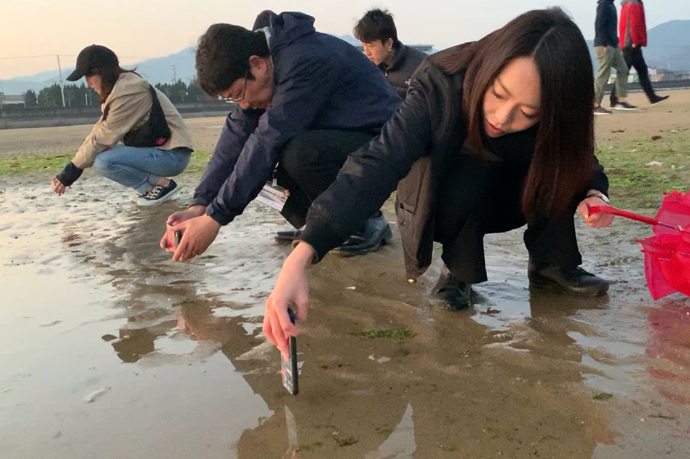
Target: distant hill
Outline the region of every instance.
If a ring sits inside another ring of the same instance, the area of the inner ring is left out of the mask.
[[[148,81],[152,83],[168,83],[173,81],[174,77],[187,82],[195,76],[195,55],[196,47],[189,47],[168,56],[141,61],[136,64],[122,67],[129,68],[136,67],[137,71]],[[36,92],[59,81],[59,74],[57,69],[28,76],[18,77],[2,81],[0,91],[8,95],[19,95],[32,88]],[[344,35],[339,38],[355,46],[361,45],[352,35]],[[67,83],[64,79],[73,71],[75,67],[63,67],[62,72],[63,80]]]
[[[690,20],[675,20],[656,26],[648,31],[650,45],[644,52],[648,66],[678,71],[685,70],[690,70]],[[195,74],[194,62],[195,58],[195,47],[189,47],[168,56],[146,60],[136,64],[137,71],[153,84],[171,82],[174,77],[188,82]],[[31,76],[19,77],[3,81],[0,90],[9,95],[19,95],[31,89],[37,92],[59,80],[58,70],[43,72]],[[351,35],[343,35],[337,37],[355,46],[359,46],[360,42]],[[593,63],[596,69],[596,63],[592,51],[593,44],[591,39],[588,43]],[[63,68],[63,79],[72,71],[73,67]]]
[[[122,65],[130,69],[136,67],[138,73],[152,83],[165,83],[172,82],[175,77],[187,82],[195,76],[195,47],[188,47],[177,53],[168,56],[146,60],[133,65]],[[59,81],[59,73],[56,69],[51,71],[42,72],[31,76],[19,77],[3,81],[0,90],[4,90],[5,94],[21,94],[32,88],[36,92]],[[61,68],[64,84],[70,83],[64,79],[74,70],[74,66]]]
[[[644,51],[645,58],[649,66],[677,71],[685,71],[690,70],[690,20],[675,20],[660,25],[653,28],[648,31],[648,41],[649,45]]]

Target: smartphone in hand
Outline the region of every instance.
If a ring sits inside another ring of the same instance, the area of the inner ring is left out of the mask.
[[[182,237],[182,231],[178,230],[174,232],[174,248],[176,249],[178,247]]]
[[[289,350],[287,359],[281,355],[281,372],[283,384],[290,394],[295,395],[298,393],[298,372],[297,361],[296,338],[291,336],[287,340]],[[295,315],[292,309],[288,308],[287,310],[292,323],[295,324]]]

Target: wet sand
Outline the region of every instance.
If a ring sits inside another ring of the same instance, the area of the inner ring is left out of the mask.
[[[642,255],[633,239],[649,234],[648,228],[620,220],[610,229],[596,231],[577,225],[586,268],[612,281],[608,297],[582,300],[528,289],[526,274],[527,256],[519,230],[485,239],[490,282],[477,286],[473,308],[457,312],[436,311],[424,299],[440,270],[439,258],[416,286],[405,283],[399,239],[376,253],[349,260],[332,255],[310,271],[312,306],[305,336],[298,338],[301,394],[290,397],[280,383],[278,353],[259,335],[264,303],[288,249],[274,244],[272,234],[285,226],[277,213],[256,203],[224,230],[204,256],[180,265],[157,247],[167,214],[183,206],[199,176],[182,176],[183,191],[175,200],[153,208],[137,208],[131,193],[88,172],[63,198],[52,196],[45,175],[0,178],[0,326],[0,458],[284,458],[536,458],[687,458],[690,452],[690,301],[678,295],[653,303],[644,283]],[[617,114],[597,122],[600,138],[626,121],[624,136],[638,137],[690,121],[680,99],[690,101],[690,93],[676,93],[678,105],[658,106],[639,114]],[[407,329],[416,335],[410,340],[366,339],[353,334],[372,329]],[[25,142],[26,149],[42,149],[44,141]],[[221,126],[222,118],[200,123]]]

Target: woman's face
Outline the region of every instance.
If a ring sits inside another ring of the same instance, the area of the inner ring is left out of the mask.
[[[89,76],[85,76],[86,82],[88,86],[89,87],[93,89],[100,97],[101,93],[102,80],[100,75],[91,75]]]
[[[494,81],[485,95],[483,104],[484,122],[484,129],[487,136],[494,138],[515,132],[526,130],[533,126],[539,121],[541,102],[541,86],[539,73],[533,59],[528,57],[521,57],[510,62]]]

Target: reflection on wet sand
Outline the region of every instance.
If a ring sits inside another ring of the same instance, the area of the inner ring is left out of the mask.
[[[288,457],[348,458],[527,457],[613,457],[654,434],[646,450],[683,452],[683,444],[674,436],[689,426],[687,411],[676,406],[688,400],[688,304],[671,302],[652,307],[644,292],[630,287],[641,275],[638,249],[627,241],[604,247],[595,237],[585,237],[583,251],[613,283],[611,296],[590,301],[526,289],[525,255],[518,232],[487,239],[491,282],[477,288],[475,307],[454,313],[431,309],[424,299],[440,267],[436,264],[417,286],[407,285],[396,244],[359,259],[328,258],[311,271],[313,302],[306,334],[298,339],[301,392],[290,397],[280,383],[278,354],[260,335],[262,304],[287,249],[273,244],[271,236],[281,221],[272,211],[254,206],[223,232],[207,254],[187,264],[172,263],[157,244],[167,215],[176,208],[174,203],[140,210],[121,195],[99,197],[100,179],[85,180],[88,199],[58,202],[61,207],[49,208],[36,185],[23,183],[7,189],[0,211],[11,218],[0,223],[1,242],[16,241],[1,261],[0,285],[11,292],[0,316],[8,331],[0,340],[6,362],[0,373],[0,457],[10,457],[143,457],[273,458]],[[666,398],[653,408],[674,426],[639,422],[637,413],[651,408],[649,390]],[[411,339],[367,339],[358,335],[361,331],[409,329]],[[25,293],[28,285],[52,286],[55,279],[65,295],[35,291]],[[43,206],[41,221],[27,221],[21,212],[33,212]],[[101,397],[86,405],[83,396],[107,388]],[[608,403],[592,399],[600,391],[616,395]],[[632,411],[638,419],[633,427],[625,417]]]

